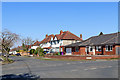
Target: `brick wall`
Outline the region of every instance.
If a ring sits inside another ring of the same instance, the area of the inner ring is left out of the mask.
[[[103,48],[104,51],[103,52],[104,55],[115,55],[115,46],[113,46],[113,50],[111,51],[106,51],[105,46]]]
[[[120,54],[119,56],[117,55],[112,55],[104,56],[98,55],[100,56],[46,56],[44,57],[50,58],[61,59],[65,59],[70,60],[68,59],[73,60],[86,60],[87,57],[91,57],[93,60],[98,59],[107,59],[116,58],[120,58]]]
[[[80,55],[86,55],[85,48],[86,47],[80,47]]]

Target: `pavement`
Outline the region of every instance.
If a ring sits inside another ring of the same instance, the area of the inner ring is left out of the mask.
[[[21,75],[27,73],[33,74],[39,76],[41,78],[118,78],[118,61],[116,60],[107,61],[105,60],[89,61],[55,61],[43,60],[37,59],[30,57],[21,57],[11,56],[10,58],[14,60],[15,60],[15,62],[11,64],[2,65],[2,75],[10,75],[8,74]]]

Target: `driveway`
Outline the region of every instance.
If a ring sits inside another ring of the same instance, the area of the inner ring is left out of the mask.
[[[118,62],[117,60],[109,61],[99,60],[101,61],[52,61],[36,59],[29,57],[12,57],[14,56],[10,57],[15,60],[15,62],[11,64],[3,65],[2,68],[2,75],[11,74],[16,74],[31,73],[35,75],[39,75],[41,79],[42,78],[117,78],[118,76]]]

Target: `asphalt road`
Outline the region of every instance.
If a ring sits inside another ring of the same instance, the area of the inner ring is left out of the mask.
[[[26,57],[10,57],[15,60],[15,62],[11,64],[3,65],[2,68],[2,75],[11,74],[18,74],[31,73],[35,75],[39,75],[41,79],[42,78],[117,78],[118,76],[118,62],[117,60],[111,61],[100,61],[102,60],[98,61],[50,61],[37,59]]]

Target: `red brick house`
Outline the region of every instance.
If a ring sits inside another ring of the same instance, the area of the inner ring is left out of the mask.
[[[120,33],[114,33],[110,34],[105,34],[97,36],[95,36],[88,38],[88,39],[81,42],[75,43],[65,46],[65,53],[71,55],[119,55],[120,53]]]

